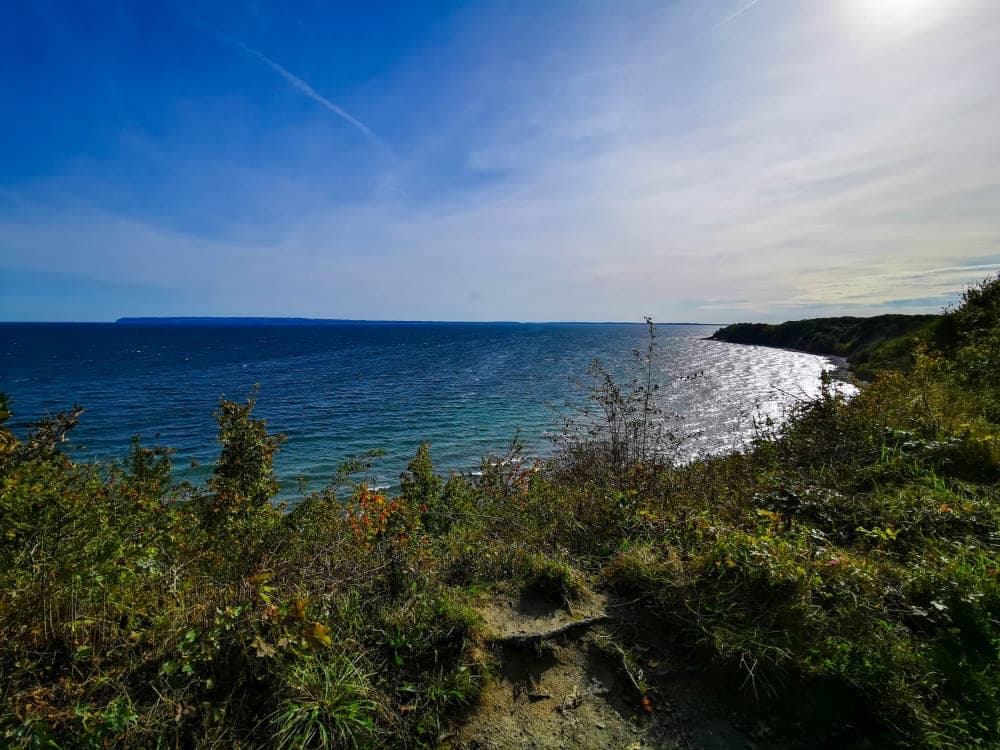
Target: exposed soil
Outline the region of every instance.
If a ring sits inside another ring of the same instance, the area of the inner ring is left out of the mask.
[[[759,727],[751,731],[739,728],[733,713],[714,698],[706,675],[679,664],[665,665],[644,655],[670,653],[669,634],[649,632],[623,614],[630,609],[599,594],[587,594],[571,604],[529,594],[508,598],[492,598],[481,603],[479,608],[499,663],[498,672],[445,745],[457,750],[506,750],[511,748],[631,750],[662,748],[725,750],[771,746],[760,743],[767,731]],[[603,615],[613,616],[614,622],[598,624],[531,645],[506,645],[501,642],[505,636],[548,631],[569,622]],[[646,690],[636,690],[636,681]]]

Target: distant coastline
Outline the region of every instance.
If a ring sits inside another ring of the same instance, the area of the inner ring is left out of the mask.
[[[860,377],[867,379],[873,376],[876,371],[905,365],[910,360],[915,342],[920,338],[933,337],[935,327],[944,316],[938,315],[909,315],[891,314],[871,317],[849,317],[819,318],[785,322],[780,324],[740,323],[720,328],[708,338],[712,340],[793,350],[840,359],[835,362],[842,374],[845,367]]]
[[[406,326],[429,325],[502,325],[507,326],[530,325],[606,325],[641,326],[646,324],[641,322],[621,321],[536,321],[530,322],[497,320],[493,321],[456,321],[338,319],[292,317],[225,317],[172,316],[168,317],[122,317],[113,322],[117,325],[197,326],[290,326],[363,325],[395,325]],[[721,326],[717,323],[669,322],[659,325],[684,326]]]

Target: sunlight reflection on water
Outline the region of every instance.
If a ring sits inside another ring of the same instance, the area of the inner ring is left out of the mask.
[[[299,478],[310,488],[322,487],[343,459],[374,447],[388,452],[374,479],[380,484],[393,484],[422,439],[433,442],[432,455],[440,470],[475,470],[481,457],[503,450],[517,431],[535,453],[551,452],[549,436],[561,426],[560,413],[586,395],[572,381],[585,381],[588,364],[598,357],[626,381],[635,350],[645,348],[644,325],[342,325],[290,328],[2,324],[0,328],[0,389],[14,399],[15,428],[23,431],[25,422],[79,403],[87,408],[75,435],[78,461],[125,456],[132,434],[143,434],[145,442],[174,447],[177,478],[199,481],[206,478],[218,450],[212,413],[220,398],[245,399],[259,382],[258,412],[273,429],[289,436],[275,463],[285,493],[295,492]],[[833,367],[828,359],[807,354],[704,340],[715,327],[659,325],[656,365],[660,402],[668,427],[686,435],[680,458],[737,449],[753,436],[754,418],[781,421],[796,404],[820,394],[820,373]]]

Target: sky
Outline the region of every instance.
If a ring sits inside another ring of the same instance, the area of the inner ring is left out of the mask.
[[[544,320],[773,321],[838,314],[941,311],[967,285],[1000,271],[1000,2],[993,0],[642,0],[366,3],[65,0],[18,0],[0,10],[0,320],[106,321],[127,315],[239,315],[404,320]]]

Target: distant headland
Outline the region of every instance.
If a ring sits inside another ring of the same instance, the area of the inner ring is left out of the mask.
[[[335,319],[292,317],[199,317],[181,316],[179,317],[125,317],[117,319],[114,323],[122,325],[196,326],[275,326],[294,327],[309,326],[380,325],[425,325],[429,324],[442,325],[460,325],[465,323],[453,321],[395,321],[352,319]],[[487,324],[506,325],[518,325],[518,321],[488,321]]]
[[[493,321],[457,321],[334,319],[294,317],[223,317],[173,316],[171,317],[123,317],[116,320],[114,324],[123,325],[167,326],[267,326],[300,327],[304,326],[387,325],[413,326],[420,325],[636,325],[646,325],[640,322],[622,321],[554,321],[530,322],[497,320]],[[659,325],[684,326],[717,326],[721,324],[713,323],[670,322]]]
[[[785,322],[780,324],[738,323],[721,328],[708,338],[719,341],[792,349],[814,354],[844,357],[848,359],[852,370],[863,378],[871,376],[876,370],[899,364],[909,359],[915,337],[933,335],[933,329],[944,316],[938,315],[914,315],[888,314],[874,317],[841,317],[819,318]]]

